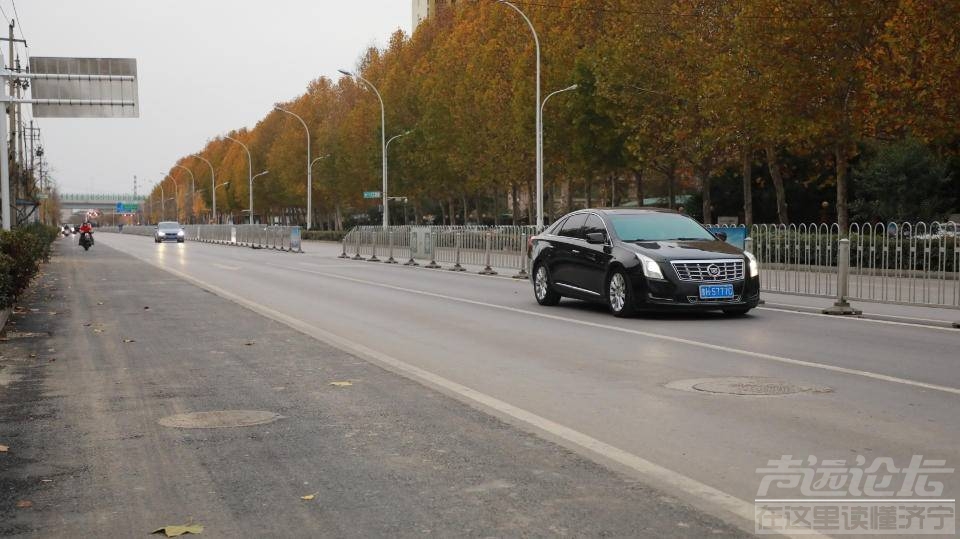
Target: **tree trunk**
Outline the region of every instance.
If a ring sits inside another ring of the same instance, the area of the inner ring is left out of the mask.
[[[518,226],[519,217],[519,213],[518,186],[516,182],[512,182],[511,185],[512,209],[512,226]]]
[[[778,220],[780,224],[785,224],[789,223],[788,208],[787,204],[784,184],[775,149],[771,144],[765,146],[765,151],[771,178],[773,182],[776,194]]]
[[[456,217],[457,215],[455,207],[455,202],[452,197],[448,199],[449,211],[448,213],[450,221],[450,226],[457,226]]]
[[[638,207],[644,207],[643,178],[643,169],[635,169],[633,172],[636,191],[636,196]]]
[[[699,167],[696,171],[697,176],[700,178],[702,187],[702,222],[705,224],[713,224],[712,205],[712,195],[711,191],[712,185],[710,174],[706,171],[704,167]]]
[[[573,211],[574,204],[573,187],[573,181],[570,177],[566,181],[566,212],[564,213],[569,213]]]
[[[752,181],[753,154],[752,149],[749,145],[745,145],[742,152],[742,162],[743,200],[744,224],[748,230],[752,227],[753,221]]]
[[[526,182],[527,194],[527,198],[528,202],[527,207],[527,220],[528,224],[536,224],[536,191],[531,181]]]
[[[592,208],[592,186],[593,180],[592,176],[586,178],[585,183],[585,199],[587,208]]]
[[[495,226],[501,226],[500,220],[501,216],[500,207],[499,189],[494,188],[493,193],[493,200],[494,222]]]
[[[677,209],[675,195],[675,176],[676,172],[674,167],[672,165],[666,177],[667,184],[667,188],[668,204],[670,209],[675,210]]]
[[[469,221],[469,212],[468,199],[465,193],[461,196],[463,206],[462,210],[463,214],[463,225],[467,225]]]
[[[836,204],[837,220],[839,227],[841,237],[847,237],[848,233],[849,223],[847,201],[847,172],[848,164],[846,156],[841,144],[837,143],[835,147],[836,173]]]

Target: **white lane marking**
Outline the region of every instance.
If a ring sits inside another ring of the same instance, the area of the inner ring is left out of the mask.
[[[217,263],[211,263],[211,265],[219,268],[231,271],[238,271],[240,268],[237,266],[233,266],[225,265]]]
[[[901,322],[893,320],[887,320],[871,318],[865,318],[846,316],[837,316],[811,312],[762,306],[756,308],[759,310],[818,317],[827,317],[836,320],[856,320],[886,325],[903,326],[908,327],[952,332],[956,333],[958,329],[945,326],[930,325],[929,323],[923,323]],[[873,316],[888,316],[892,318],[930,322],[945,324],[949,324],[952,322],[945,320],[921,319],[891,315],[874,314]],[[768,305],[778,305],[776,304],[765,304]]]
[[[318,268],[359,268],[372,267],[372,264],[365,265],[361,264],[347,264],[343,263],[325,264],[319,264],[308,262],[298,262],[299,265]]]
[[[460,272],[452,272],[445,268],[429,270],[420,266],[416,267],[402,265],[397,269],[425,270],[441,274],[459,277],[469,276],[487,280],[497,279],[501,281],[527,282],[530,278],[517,279],[508,273],[517,270],[505,270],[499,267],[494,269],[502,272],[497,275],[491,276],[472,271]],[[830,317],[838,321],[847,321],[897,325],[938,330],[955,331],[955,328],[925,324],[902,322],[872,318],[851,316],[843,317],[832,316]],[[806,311],[799,309],[815,309],[815,307],[773,303],[766,303],[756,309],[793,314],[812,316],[830,316]],[[949,320],[928,319],[893,315],[886,315],[879,313],[869,313],[865,316],[883,316],[891,318],[946,324],[952,324]],[[319,266],[332,268],[345,267],[368,267],[373,268],[384,267],[373,264],[350,264],[343,263]],[[787,309],[779,309],[767,306],[788,307]]]
[[[750,533],[754,532],[755,506],[751,503],[580,432],[493,397],[400,360],[250,300],[164,265],[145,258],[139,258],[145,262],[257,313],[273,319],[309,336],[385,367],[392,371],[425,384],[461,401],[498,416],[512,420],[556,439],[564,445],[584,451],[588,454],[630,470],[637,476],[659,483],[696,499],[707,506],[707,510],[719,516],[735,516],[724,520]]]
[[[960,395],[960,388],[938,385],[860,370],[796,359],[718,345],[677,337],[569,318],[512,307],[414,289],[390,285],[373,281],[267,263],[267,266],[313,274],[388,289],[451,301],[575,324],[590,327],[630,334],[712,350],[741,355],[792,365],[813,368],[931,390]]]

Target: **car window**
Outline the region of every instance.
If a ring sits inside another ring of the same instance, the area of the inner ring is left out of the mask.
[[[578,214],[568,218],[563,224],[558,234],[559,236],[575,238],[582,238],[582,228],[586,220],[587,214]]]
[[[546,231],[547,234],[558,235],[559,232],[565,221],[566,220],[562,218],[549,227]]]
[[[585,238],[587,234],[594,233],[600,233],[606,235],[606,230],[602,220],[596,215],[590,214],[587,219],[583,229],[583,235]]]
[[[681,240],[697,240],[712,241],[717,239],[694,220],[688,217],[672,213],[650,213],[646,214],[632,214],[612,215],[610,219],[617,236],[624,241],[658,241]]]

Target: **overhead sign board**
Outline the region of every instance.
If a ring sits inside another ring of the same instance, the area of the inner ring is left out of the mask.
[[[121,213],[136,212],[140,209],[138,204],[133,204],[121,202],[117,202],[115,210],[115,213]]]
[[[368,192],[364,192],[364,199],[377,199],[382,198],[382,193],[379,191],[370,191]]]
[[[32,103],[33,118],[135,118],[139,115],[136,59],[105,58],[30,57]]]

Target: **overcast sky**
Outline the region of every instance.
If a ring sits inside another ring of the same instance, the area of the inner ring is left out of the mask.
[[[384,46],[397,28],[411,32],[411,0],[162,0],[17,0],[20,27],[34,56],[99,57],[136,57],[139,74],[140,119],[39,119],[46,154],[61,192],[132,193],[134,174],[139,178],[141,195],[179,158],[202,148],[208,140],[235,128],[254,126],[275,104],[303,93],[309,82],[323,75],[336,77],[338,68],[353,68],[364,49],[371,45]],[[0,0],[0,6],[8,20],[15,17],[11,0]]]

